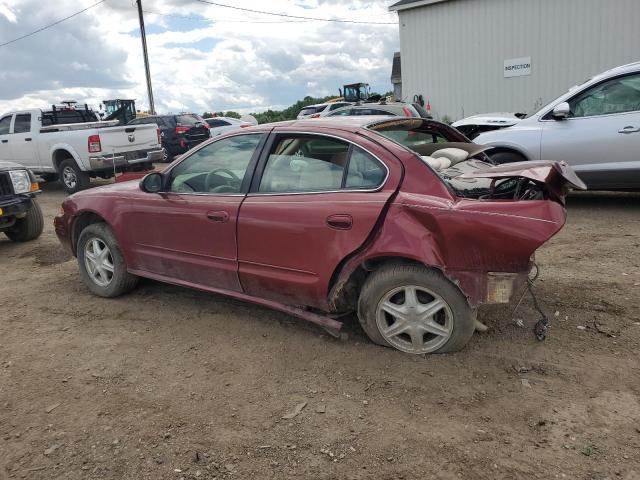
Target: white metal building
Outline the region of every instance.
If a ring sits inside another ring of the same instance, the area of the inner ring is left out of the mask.
[[[430,103],[435,118],[446,117],[452,121],[474,114],[503,111],[531,113],[585,79],[613,67],[640,60],[640,0],[401,0],[388,7],[399,14],[403,98],[408,101],[421,94]]]

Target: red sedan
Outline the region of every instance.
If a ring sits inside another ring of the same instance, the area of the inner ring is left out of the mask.
[[[469,340],[476,328],[475,309],[482,303],[505,303],[526,280],[535,250],[561,229],[565,221],[564,196],[569,186],[585,187],[569,168],[557,162],[527,162],[496,167],[489,163],[483,149],[447,125],[425,119],[352,118],[286,122],[253,127],[204,143],[161,171],[149,174],[141,181],[127,181],[74,194],[66,199],[54,225],[61,242],[76,255],[83,281],[92,292],[103,297],[115,297],[133,289],[142,277],[227,295],[260,304],[315,322],[335,333],[340,329],[339,316],[356,310],[363,329],[373,342],[415,354],[460,350]]]

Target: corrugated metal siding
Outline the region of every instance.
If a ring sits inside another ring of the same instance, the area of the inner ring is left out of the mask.
[[[408,101],[417,93],[430,100],[434,114],[439,118],[445,115],[454,120],[478,113],[502,111],[531,113],[590,76],[613,67],[640,60],[640,0],[456,0],[399,12],[403,92]],[[532,72],[530,76],[503,78],[503,60],[531,56]]]

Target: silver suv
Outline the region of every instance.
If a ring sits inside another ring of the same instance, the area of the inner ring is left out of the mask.
[[[473,142],[496,147],[487,153],[498,163],[539,159],[565,161],[573,168],[590,189],[640,189],[640,61],[610,70],[594,77],[550,103],[539,111],[507,128],[485,132],[475,138]],[[465,121],[455,123],[456,127]]]

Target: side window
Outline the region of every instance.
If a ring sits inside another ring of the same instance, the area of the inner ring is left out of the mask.
[[[0,120],[0,135],[5,135],[9,133],[9,131],[12,115],[7,115],[9,116],[2,117]]]
[[[632,75],[613,79],[604,82],[578,95],[569,101],[571,109],[572,116],[577,118],[620,113],[635,111],[640,111],[640,75]]]
[[[17,114],[14,123],[14,133],[26,133],[30,132],[31,128],[31,114]]]
[[[181,193],[236,194],[241,192],[242,182],[250,162],[263,136],[262,134],[253,134],[249,135],[240,135],[226,138],[210,144],[189,156],[170,171],[170,192]]]
[[[333,113],[329,114],[329,116],[347,116],[351,115],[354,110],[352,109],[346,109],[344,110],[340,110]]]
[[[335,103],[330,105],[329,110],[332,111],[336,110],[336,109],[344,107],[347,104],[341,103]]]
[[[270,193],[287,193],[337,191],[343,189],[371,189],[380,186],[386,177],[386,169],[378,160],[361,148],[343,141],[326,137],[306,136],[288,136],[284,135],[279,138],[269,156],[259,187],[259,192]]]
[[[386,169],[374,157],[359,147],[353,147],[349,162],[349,166],[345,183],[345,188],[351,189],[355,188],[370,189],[380,186],[386,177]]]
[[[310,192],[339,190],[341,188],[344,169],[347,162],[349,150],[349,143],[327,137],[307,136],[294,136],[282,135],[276,142],[268,158],[259,188],[259,192],[281,193],[294,192]]]

